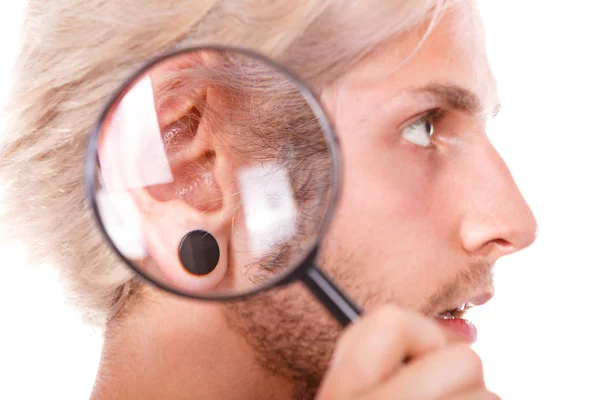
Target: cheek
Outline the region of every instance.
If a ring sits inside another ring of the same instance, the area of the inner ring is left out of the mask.
[[[393,147],[363,135],[342,140],[344,160],[344,185],[338,209],[331,232],[339,252],[344,254],[338,258],[352,262],[342,264],[354,270],[344,272],[360,280],[363,291],[382,292],[384,297],[393,297],[404,305],[418,307],[420,301],[446,280],[451,271],[443,265],[448,253],[449,222],[443,215],[445,195],[438,184],[441,173],[439,163],[432,152],[398,143]]]
[[[353,141],[351,137],[343,143],[344,155],[344,183],[339,211],[341,216],[382,234],[403,233],[402,238],[409,231],[422,230],[425,225],[434,230],[437,222],[436,211],[443,200],[444,194],[439,192],[437,182],[440,172],[438,162],[434,153],[399,140],[392,144],[379,142],[375,139],[366,140],[364,136]]]

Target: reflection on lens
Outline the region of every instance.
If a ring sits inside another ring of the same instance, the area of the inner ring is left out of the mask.
[[[92,197],[99,221],[110,242],[127,263],[142,275],[161,286],[194,297],[230,297],[248,293],[275,282],[290,273],[314,248],[330,215],[336,182],[332,137],[318,105],[308,90],[290,75],[272,63],[246,52],[215,48],[179,53],[155,63],[138,74],[109,107],[92,140],[94,155],[88,162],[93,163]],[[220,254],[216,267],[203,275],[191,273],[183,266],[179,251],[182,239],[191,231],[206,231],[216,240]]]
[[[291,180],[287,170],[275,164],[263,164],[243,169],[237,174],[244,208],[243,212],[251,249],[254,255],[259,257],[266,254],[275,246],[284,244],[293,239],[296,232],[296,214],[295,201],[291,185]]]

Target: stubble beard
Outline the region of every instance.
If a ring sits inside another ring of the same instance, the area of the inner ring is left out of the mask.
[[[310,293],[300,282],[258,294],[246,300],[229,304],[225,311],[229,324],[240,333],[255,352],[255,360],[267,373],[286,378],[294,387],[292,398],[296,400],[314,399],[327,368],[331,357],[343,328]],[[342,265],[352,265],[351,254],[344,257],[334,257],[335,263],[324,261],[322,265],[327,265],[327,271],[339,285],[353,295],[361,293],[353,276],[347,273],[352,269],[338,267]],[[373,303],[375,296],[368,294],[353,298],[359,304]]]

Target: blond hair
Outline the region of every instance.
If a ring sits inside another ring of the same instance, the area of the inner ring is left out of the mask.
[[[106,245],[94,224],[84,196],[83,185],[84,154],[89,132],[104,104],[125,78],[150,59],[167,51],[204,44],[226,44],[250,48],[279,61],[302,77],[318,93],[380,44],[418,25],[441,9],[443,0],[167,0],[156,1],[114,0],[29,0],[23,28],[21,51],[13,72],[14,79],[6,112],[8,129],[3,138],[0,150],[0,178],[5,189],[5,212],[1,219],[4,232],[26,244],[31,263],[50,263],[59,267],[69,292],[88,320],[101,325],[122,308],[136,282],[131,271],[118,261]]]

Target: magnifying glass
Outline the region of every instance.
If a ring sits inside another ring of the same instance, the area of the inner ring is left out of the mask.
[[[229,47],[213,46],[184,50],[155,60],[135,74],[110,101],[91,134],[86,161],[86,190],[97,222],[111,247],[129,267],[156,286],[179,295],[206,300],[224,300],[239,299],[277,286],[301,280],[343,326],[358,318],[361,311],[317,265],[320,244],[332,218],[340,186],[340,157],[335,134],[314,94],[298,77],[272,61],[251,51]]]

